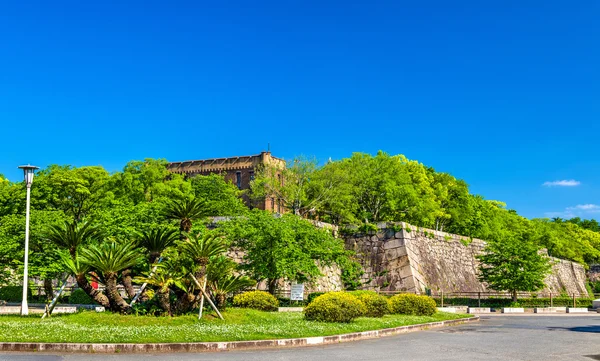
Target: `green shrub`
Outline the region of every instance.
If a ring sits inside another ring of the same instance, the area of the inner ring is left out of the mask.
[[[82,289],[78,288],[74,290],[73,290],[71,294],[68,299],[68,303],[71,304],[95,304],[94,300],[86,293]]]
[[[387,298],[374,292],[370,293],[366,292],[356,296],[359,300],[363,302],[365,306],[365,316],[370,317],[382,317],[386,314],[390,313],[389,303]]]
[[[0,289],[0,300],[8,302],[21,302],[22,298],[23,286],[6,286],[1,288]],[[31,289],[28,289],[28,296],[32,295]]]
[[[233,303],[235,307],[250,308],[265,311],[274,311],[278,309],[279,303],[276,297],[267,292],[261,291],[250,291],[234,296]]]
[[[391,312],[395,314],[417,315],[420,316],[426,315],[430,316],[437,312],[436,303],[431,297],[411,294],[399,294],[390,298],[389,303]]]
[[[327,292],[312,292],[314,293],[310,293],[307,298],[308,304],[309,304],[316,298],[326,293]]]
[[[314,299],[304,310],[305,319],[309,320],[329,322],[342,322],[346,323],[365,314],[365,304],[353,295],[346,292],[329,292]]]

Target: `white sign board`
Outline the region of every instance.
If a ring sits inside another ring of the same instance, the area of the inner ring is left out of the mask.
[[[291,295],[290,300],[296,300],[300,301],[304,299],[304,284],[300,283],[301,284],[292,284],[291,287]]]

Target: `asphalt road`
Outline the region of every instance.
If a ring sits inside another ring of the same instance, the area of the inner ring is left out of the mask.
[[[155,355],[141,354],[66,354],[62,355],[10,353],[0,354],[0,361],[30,361],[86,360],[105,361],[115,360],[174,361],[201,360],[246,361],[285,360],[307,361],[398,360],[425,360],[429,361],[444,360],[478,361],[487,360],[600,360],[600,315],[580,317],[534,316],[504,316],[482,317],[481,322],[389,337],[317,347],[304,347],[255,351],[209,353],[159,354]]]

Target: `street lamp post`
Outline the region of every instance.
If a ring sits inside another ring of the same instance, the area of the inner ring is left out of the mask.
[[[24,165],[17,167],[24,171],[24,178],[27,189],[26,210],[25,244],[24,267],[23,294],[21,310],[21,315],[28,315],[27,291],[28,281],[28,264],[29,242],[29,233],[30,211],[30,191],[33,180],[35,170],[40,168],[39,167],[28,165]]]

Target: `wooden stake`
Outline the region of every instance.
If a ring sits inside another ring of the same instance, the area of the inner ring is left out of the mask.
[[[51,314],[57,303],[60,296],[64,290],[67,283],[68,275],[66,275],[63,279],[63,284],[54,298],[51,303],[50,306],[46,305],[46,309],[44,315],[43,313],[42,319],[43,319],[48,316],[48,318]]]
[[[204,302],[204,291],[201,296],[200,306],[198,319],[200,320],[202,317]],[[205,292],[207,283],[207,278],[205,277],[203,284],[203,288],[202,288]]]
[[[146,287],[147,285],[147,283],[143,283],[142,285],[130,303],[130,306],[133,306],[137,301],[140,296]],[[155,265],[152,270],[149,276],[150,277],[152,277],[155,272],[156,272],[158,265]],[[161,256],[158,260],[157,264],[161,262],[162,261],[162,257]]]
[[[207,294],[193,274],[189,273],[189,275],[198,288],[200,289],[203,295],[204,295],[211,306],[216,312],[218,315],[220,319],[224,320],[223,316],[221,314],[210,298]]]

